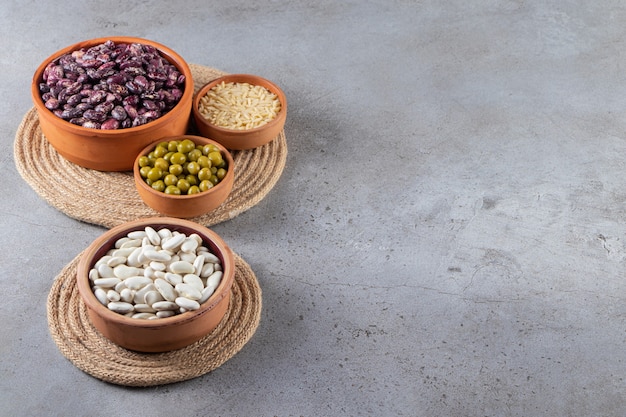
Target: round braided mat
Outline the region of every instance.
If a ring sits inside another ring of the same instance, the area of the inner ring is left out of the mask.
[[[109,228],[140,218],[156,216],[161,214],[144,204],[135,188],[132,172],[102,172],[81,167],[68,161],[57,153],[45,138],[41,131],[36,111],[34,107],[27,112],[18,128],[14,145],[14,157],[17,170],[34,191],[53,207],[75,219]],[[234,159],[235,178],[232,192],[224,203],[213,211],[190,220],[209,226],[231,219],[259,203],[277,183],[286,163],[287,147],[285,134],[282,130],[275,139],[266,145],[251,150],[231,151]],[[190,64],[196,93],[204,84],[226,73],[207,67]],[[51,184],[51,179],[57,180]]]
[[[76,270],[81,254],[65,266],[55,279],[47,301],[47,316],[50,333],[62,354],[78,368],[94,377],[110,383],[127,386],[151,386],[178,382],[198,377],[215,369],[239,352],[254,334],[259,324],[262,305],[261,290],[253,272],[245,261],[235,253],[236,269],[229,307],[224,317],[216,329],[206,336],[193,344],[177,350],[163,353],[143,353],[127,350],[115,344],[100,334],[90,322],[86,307],[79,294],[76,283]]]

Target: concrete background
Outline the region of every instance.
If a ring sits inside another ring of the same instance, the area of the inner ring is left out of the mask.
[[[0,376],[0,416],[135,416],[139,415],[232,416],[626,416],[626,308],[625,249],[626,5],[619,1],[373,1],[369,2],[299,1],[91,1],[37,2],[28,0],[0,5],[1,102],[0,215],[2,231],[0,258],[1,323]],[[254,73],[276,81],[288,95],[290,112],[285,129],[289,148],[287,166],[278,184],[261,203],[234,219],[213,227],[253,268],[263,290],[263,319],[254,337],[236,356],[209,374],[187,382],[145,389],[119,387],[104,383],[77,369],[61,355],[48,333],[45,304],[54,276],[105,229],[71,219],[43,202],[20,177],[14,165],[12,147],[18,125],[32,105],[29,89],[34,69],[52,52],[81,40],[112,35],[140,36],[166,44],[190,62],[233,72]]]

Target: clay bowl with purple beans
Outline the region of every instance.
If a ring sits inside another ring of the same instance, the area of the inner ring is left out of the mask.
[[[43,135],[53,148],[67,160],[83,167],[103,171],[130,171],[139,152],[149,144],[160,138],[185,134],[187,130],[191,113],[193,93],[193,80],[189,66],[181,56],[166,46],[146,39],[130,37],[108,37],[83,41],[59,50],[43,61],[34,74],[31,90],[32,97]]]

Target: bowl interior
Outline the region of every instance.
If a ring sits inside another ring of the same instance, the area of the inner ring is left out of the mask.
[[[198,227],[191,222],[180,219],[169,220],[165,218],[153,218],[131,227],[117,227],[104,235],[92,244],[95,250],[87,253],[88,261],[80,264],[78,270],[79,289],[83,289],[81,293],[90,307],[97,310],[98,314],[113,322],[123,323],[144,328],[161,328],[182,323],[192,319],[199,314],[209,311],[229,293],[223,289],[229,284],[227,278],[230,273],[229,268],[233,268],[232,255],[227,245],[213,232],[202,227]],[[158,231],[166,227],[172,231],[177,231],[188,235],[194,233],[198,234],[203,239],[203,245],[219,258],[224,270],[224,276],[213,294],[206,302],[202,304],[200,309],[157,320],[143,320],[130,318],[110,310],[101,304],[94,295],[89,282],[88,273],[98,260],[114,247],[115,242],[132,231],[143,230],[147,225]]]
[[[250,74],[231,74],[216,79],[208,83],[201,88],[196,95],[193,102],[193,110],[196,122],[206,124],[216,131],[236,135],[238,134],[243,136],[253,134],[260,131],[268,129],[279,123],[284,123],[284,116],[287,111],[287,101],[284,92],[274,83],[262,77]],[[222,82],[247,83],[264,87],[271,92],[276,94],[281,104],[281,109],[274,119],[263,125],[258,127],[244,130],[231,129],[213,124],[200,113],[199,107],[200,101],[207,93],[211,89]]]
[[[63,125],[65,129],[81,134],[89,136],[94,136],[94,130],[98,136],[113,138],[121,135],[121,140],[125,140],[125,136],[137,131],[145,130],[147,126],[151,126],[160,121],[167,113],[158,118],[143,125],[121,129],[112,130],[92,129],[71,123],[54,115],[52,111],[48,110],[45,106],[39,90],[39,85],[43,80],[43,74],[45,69],[48,64],[56,60],[63,55],[83,48],[87,48],[101,44],[108,40],[112,40],[116,43],[139,43],[152,46],[158,50],[160,55],[173,65],[177,67],[181,74],[185,75],[185,83],[182,97],[168,113],[188,102],[193,94],[194,87],[191,71],[185,60],[177,53],[166,46],[156,42],[146,39],[134,37],[117,37],[106,37],[87,40],[68,46],[52,54],[41,63],[33,75],[33,80],[31,86],[31,95],[36,107],[41,112],[48,112]]]
[[[147,146],[138,154],[133,167],[135,182],[143,189],[155,196],[180,201],[187,201],[202,198],[221,191],[221,189],[231,184],[234,178],[234,160],[232,155],[224,146],[217,142],[204,137],[191,135],[178,136],[163,138],[156,141]],[[148,155],[155,147],[158,143],[174,140],[188,139],[192,140],[196,145],[201,144],[203,145],[210,144],[216,145],[220,150],[227,163],[228,168],[226,177],[210,189],[202,192],[190,195],[177,195],[167,194],[153,189],[141,176],[139,172],[139,157]]]

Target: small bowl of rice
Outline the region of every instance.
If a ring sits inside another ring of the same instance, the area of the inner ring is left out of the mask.
[[[194,121],[198,131],[202,136],[212,139],[230,150],[246,150],[256,148],[268,144],[280,134],[284,126],[287,113],[287,102],[284,92],[272,82],[259,76],[246,74],[231,74],[216,79],[203,86],[198,92],[194,98],[192,109]]]

